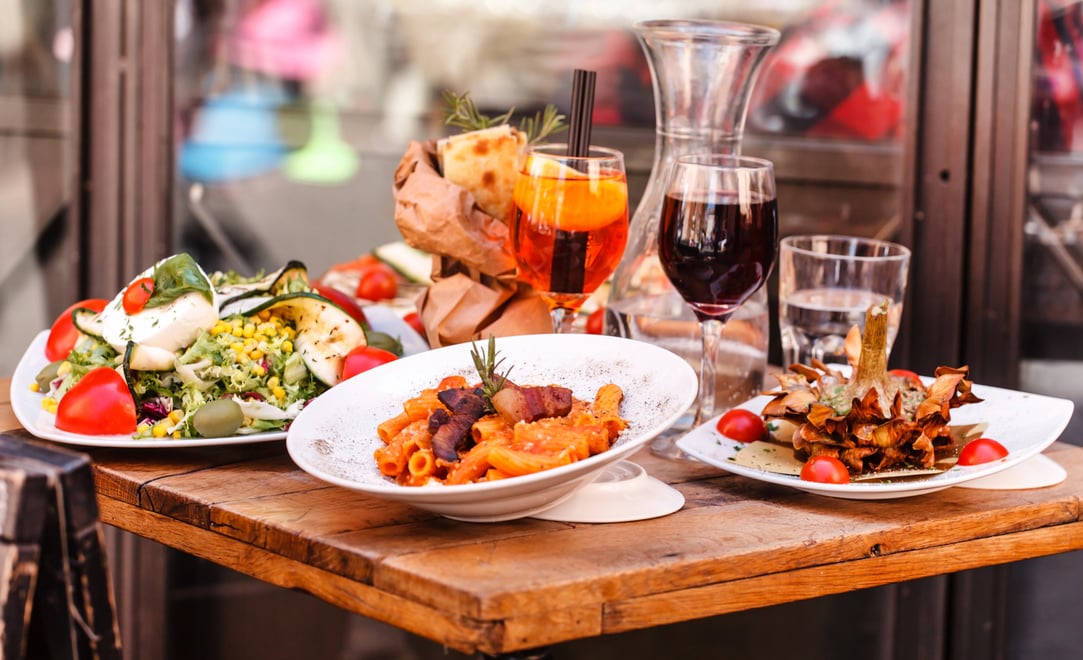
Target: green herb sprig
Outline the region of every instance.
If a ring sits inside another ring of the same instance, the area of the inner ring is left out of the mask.
[[[481,113],[468,93],[458,94],[445,90],[442,95],[446,107],[444,125],[460,127],[465,131],[480,130],[509,123],[514,113],[514,106],[505,113],[496,117],[489,117]],[[524,117],[520,120],[519,129],[526,136],[528,144],[536,144],[556,134],[567,130],[566,117],[553,105],[547,104],[544,109],[533,116]]]
[[[487,400],[503,389],[511,369],[510,367],[501,374],[496,371],[503,361],[503,358],[496,359],[498,352],[495,346],[495,337],[490,334],[486,350],[480,353],[475,343],[471,341],[471,357],[482,384],[483,394]]]

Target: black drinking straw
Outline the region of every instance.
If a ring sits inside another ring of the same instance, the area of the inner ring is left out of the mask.
[[[553,254],[550,276],[550,290],[554,293],[583,293],[588,234],[584,232],[557,230],[554,241]],[[585,157],[589,155],[596,72],[577,69],[574,72],[567,151],[567,156],[578,157]]]

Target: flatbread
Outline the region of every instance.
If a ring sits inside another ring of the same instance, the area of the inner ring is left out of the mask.
[[[527,145],[525,135],[507,124],[469,132],[442,139],[437,143],[437,152],[444,178],[472,193],[479,208],[487,214],[505,223],[509,222],[513,206],[513,192],[518,170],[518,161],[520,150]]]

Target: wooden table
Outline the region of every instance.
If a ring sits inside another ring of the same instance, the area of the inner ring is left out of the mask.
[[[1068,469],[1068,481],[1051,488],[1017,491],[953,489],[896,501],[865,502],[830,499],[727,475],[707,466],[657,460],[644,451],[633,459],[686,495],[687,506],[671,516],[633,523],[594,525],[525,520],[494,524],[459,523],[316,481],[294,465],[279,442],[219,448],[163,450],[92,450],[102,521],[273,584],[310,593],[343,609],[392,624],[464,652],[498,654],[580,638],[632,630],[1003,563],[1083,548],[1083,448],[1057,442],[1046,453]],[[19,426],[10,412],[7,379],[0,379],[0,431]]]

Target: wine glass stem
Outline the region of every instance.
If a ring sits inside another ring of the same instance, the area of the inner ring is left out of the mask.
[[[553,327],[553,332],[557,334],[568,334],[573,332],[573,327],[576,317],[576,311],[562,307],[556,307],[551,310],[551,315]]]
[[[719,344],[724,329],[725,321],[718,319],[709,319],[701,322],[702,350],[702,356],[699,389],[699,398],[694,426],[698,426],[714,416],[717,360]]]

